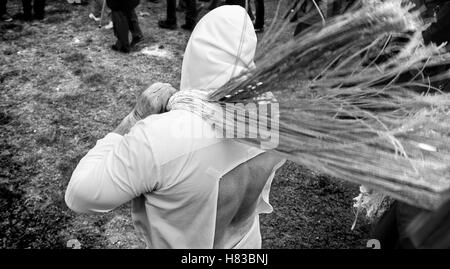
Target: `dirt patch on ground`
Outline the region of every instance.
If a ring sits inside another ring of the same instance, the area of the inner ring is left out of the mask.
[[[65,1],[48,1],[47,14],[45,21],[28,23],[0,23],[0,248],[65,248],[69,239],[77,239],[83,248],[139,248],[145,246],[134,234],[129,212],[129,205],[125,205],[111,213],[100,215],[76,215],[64,205],[64,192],[73,170],[77,163],[96,142],[112,129],[131,109],[137,96],[149,85],[157,81],[169,82],[178,87],[183,52],[190,33],[182,30],[168,31],[157,28],[157,20],[164,17],[165,3],[154,4],[145,2],[138,8],[139,19],[147,41],[142,46],[145,50],[126,55],[110,51],[109,46],[115,41],[111,30],[99,30],[96,23],[88,19],[89,7],[68,5]],[[271,248],[363,248],[367,239],[367,226],[362,222],[355,231],[350,231],[354,215],[350,200],[357,195],[357,187],[324,177],[289,162],[276,176],[271,197],[274,213],[262,217],[263,247]],[[9,12],[14,13],[19,10],[18,2],[8,4]],[[274,1],[267,1],[267,14],[274,13]],[[178,14],[181,24],[183,15]]]

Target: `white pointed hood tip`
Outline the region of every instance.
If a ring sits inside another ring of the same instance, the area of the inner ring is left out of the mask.
[[[184,55],[180,87],[180,91],[191,90],[195,90],[208,91],[215,90],[226,84],[229,80],[254,67],[253,61],[256,49],[257,39],[252,22],[245,9],[236,5],[226,5],[215,9],[208,13],[199,21],[190,38]]]

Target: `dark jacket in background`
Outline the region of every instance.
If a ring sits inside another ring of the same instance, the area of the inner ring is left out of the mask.
[[[0,0],[0,16],[6,13],[6,10],[7,0]]]
[[[24,17],[25,20],[31,20],[32,18],[41,20],[44,19],[45,13],[45,9],[46,1],[44,0],[22,0]]]
[[[140,1],[141,0],[107,0],[107,5],[110,9],[114,11],[123,10],[129,10],[133,9],[139,5]]]
[[[447,41],[447,48],[450,49],[450,1],[440,1],[435,23],[431,24],[429,28],[422,33],[424,40],[425,44],[432,42],[439,45]],[[427,75],[431,76],[442,73],[446,72],[450,69],[450,64],[445,65],[433,67],[428,68],[428,70],[424,70]],[[434,82],[434,86],[440,89],[445,92],[450,92],[450,79],[442,79],[444,80]]]
[[[450,1],[442,1],[442,3],[437,14],[437,21],[430,26],[423,34],[424,41],[427,43],[432,42],[438,44],[438,45],[444,42],[450,42]]]
[[[133,38],[132,42],[144,38],[138,22],[138,18],[134,9],[139,5],[140,1],[138,0],[106,0],[108,7],[112,10],[111,17],[113,24],[114,33],[117,38],[117,41],[113,48],[120,51],[125,52],[129,52],[131,44],[129,40],[129,32],[131,32]]]

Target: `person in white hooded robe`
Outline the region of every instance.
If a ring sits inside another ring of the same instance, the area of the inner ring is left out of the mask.
[[[144,238],[148,248],[261,248],[259,214],[272,212],[269,202],[269,191],[275,172],[285,161],[255,147],[248,146],[233,139],[217,138],[212,127],[201,118],[186,110],[173,110],[162,114],[154,114],[140,120],[131,114],[124,119],[114,132],[108,134],[96,144],[79,163],[72,176],[66,191],[65,201],[69,208],[79,213],[106,212],[132,200],[132,217],[138,234]],[[254,66],[253,60],[257,39],[250,19],[244,8],[237,6],[223,6],[210,12],[198,23],[189,40],[183,61],[180,91],[218,89],[236,76]],[[169,95],[162,90],[157,92],[161,107],[165,107]],[[151,112],[161,108],[149,108]]]

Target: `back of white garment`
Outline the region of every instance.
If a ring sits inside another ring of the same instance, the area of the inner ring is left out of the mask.
[[[67,188],[65,199],[68,206],[76,212],[106,212],[132,199],[132,215],[136,229],[145,240],[149,248],[261,248],[261,239],[258,213],[268,213],[273,210],[268,201],[271,181],[277,168],[282,165],[282,161],[258,149],[243,144],[233,139],[216,138],[214,131],[202,118],[184,110],[174,110],[166,113],[150,116],[140,121],[124,137],[111,132],[97,143],[80,162],[74,172]],[[182,69],[181,90],[212,90],[218,88],[240,73],[252,67],[256,44],[256,38],[252,24],[245,10],[238,6],[222,6],[208,13],[198,24],[193,32],[187,47]]]
[[[259,225],[259,213],[269,213],[273,210],[269,203],[270,186],[275,172],[284,162],[264,153],[260,150],[240,143],[232,139],[216,139],[214,132],[202,119],[186,111],[172,111],[164,114],[150,117],[146,121],[154,154],[158,159],[160,188],[133,202],[134,215],[137,225],[151,247],[200,248],[261,248],[261,239]],[[223,6],[208,13],[197,25],[190,38],[184,57],[180,90],[201,90],[208,91],[218,89],[231,79],[252,68],[257,40],[252,23],[245,10],[238,6]]]
[[[252,181],[246,162],[257,156],[261,156],[262,152],[258,149],[244,145],[231,139],[204,138],[213,136],[213,130],[199,117],[186,111],[178,110],[150,117],[139,123],[144,138],[150,145],[157,170],[157,175],[152,181],[153,191],[133,201],[132,210],[135,226],[150,248],[260,248],[261,242],[257,213],[269,213],[272,209],[268,201],[270,184],[276,169],[272,166],[263,168],[267,174],[258,184],[266,191],[259,190],[250,205],[244,205],[253,213],[241,216],[237,211],[242,207],[245,193],[240,190],[247,190],[250,184],[240,184],[244,181]],[[220,183],[232,174],[233,188],[221,189]],[[225,201],[229,206],[218,206],[219,200]],[[203,133],[202,137],[198,137],[199,131]]]

